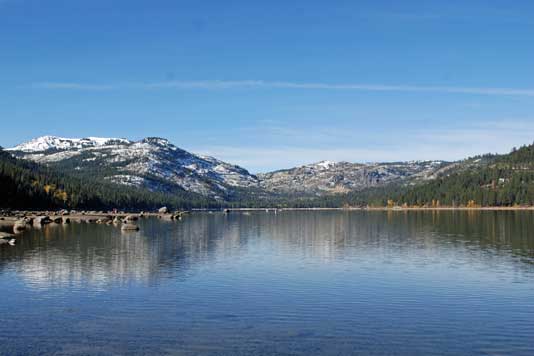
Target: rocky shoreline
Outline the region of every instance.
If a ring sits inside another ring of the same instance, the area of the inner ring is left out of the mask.
[[[396,207],[367,207],[321,208],[227,208],[222,210],[218,209],[194,209],[190,211],[171,211],[164,207],[155,212],[118,212],[61,210],[57,211],[32,211],[0,210],[0,246],[10,246],[14,245],[22,232],[31,229],[40,229],[47,225],[57,225],[74,223],[114,225],[124,231],[139,231],[138,221],[143,218],[152,217],[168,220],[181,220],[187,213],[220,211],[226,214],[233,212],[246,214],[256,211],[272,212],[276,213],[284,211],[398,211],[402,212],[413,211],[516,211],[521,210],[534,211],[534,207],[530,206],[495,207]]]
[[[40,229],[47,225],[61,225],[73,223],[115,225],[123,231],[135,231],[139,230],[138,221],[143,218],[152,217],[169,220],[180,220],[188,212],[180,211],[170,212],[167,208],[163,207],[156,212],[145,212],[129,213],[125,212],[81,211],[73,211],[66,210],[54,211],[9,211],[11,210],[0,211],[0,246],[8,245],[11,246],[15,244],[18,237],[23,232],[30,229]]]

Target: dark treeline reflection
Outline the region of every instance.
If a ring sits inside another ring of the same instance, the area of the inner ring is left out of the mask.
[[[357,212],[329,211],[305,212],[286,211],[279,213],[254,212],[249,214],[233,213],[226,215],[219,213],[202,213],[189,216],[179,223],[151,219],[141,222],[141,231],[134,233],[121,233],[120,229],[112,226],[77,224],[45,227],[41,230],[32,230],[25,233],[17,246],[0,249],[0,273],[14,272],[19,275],[30,285],[41,287],[63,284],[75,285],[85,283],[95,287],[105,287],[111,284],[135,282],[156,283],[163,278],[186,278],[196,264],[219,259],[237,258],[250,249],[279,248],[280,253],[293,255],[297,258],[312,258],[324,261],[339,259],[349,256],[359,256],[387,258],[392,250],[396,256],[403,253],[408,260],[410,252],[422,250],[438,259],[442,253],[459,253],[463,256],[472,254],[490,267],[505,258],[524,272],[531,272],[534,253],[534,213],[525,211],[425,211]]]

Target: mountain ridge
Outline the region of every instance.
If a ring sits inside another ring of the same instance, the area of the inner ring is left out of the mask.
[[[245,186],[256,184],[257,178],[241,167],[224,162],[212,157],[195,155],[173,145],[166,139],[158,137],[148,137],[138,141],[124,139],[92,137],[84,138],[68,138],[53,136],[43,136],[5,150],[17,157],[62,169],[69,169],[79,174],[85,172],[118,184],[142,187],[152,190],[172,192],[177,189],[181,189],[220,199],[230,194],[229,189],[233,186]]]
[[[175,146],[168,139],[157,137],[149,137],[136,141],[120,138],[89,137],[83,138],[68,138],[48,135],[36,138],[6,150],[17,157],[48,165],[94,175],[101,171],[105,171],[100,178],[123,185],[142,187],[155,191],[172,192],[178,188],[222,200],[236,198],[239,190],[254,189],[262,196],[271,194],[317,196],[328,194],[337,194],[396,183],[410,183],[433,178],[437,171],[452,163],[441,161],[423,161],[368,163],[358,163],[325,161],[254,175],[242,167],[222,161],[213,157],[194,154]]]
[[[266,206],[289,207],[320,207],[405,205],[410,206],[507,206],[515,204],[534,205],[534,145],[524,146],[507,154],[498,155],[486,154],[454,162],[436,161],[418,161],[375,163],[358,163],[323,161],[288,169],[254,175],[243,168],[209,157],[196,155],[179,148],[162,138],[150,137],[137,141],[108,138],[69,139],[46,136],[1,152],[10,171],[24,173],[7,175],[7,183],[14,187],[21,184],[21,191],[29,194],[26,201],[35,193],[45,197],[40,179],[27,180],[37,171],[44,177],[53,172],[45,186],[67,187],[54,191],[61,197],[69,191],[69,201],[87,205],[89,193],[80,182],[86,182],[97,189],[100,184],[106,187],[103,191],[109,192],[116,188],[122,205],[129,201],[131,194],[143,196],[134,203],[143,205],[145,201],[156,202],[175,197],[180,201],[188,199],[204,206],[262,207]],[[110,206],[114,200],[101,194],[97,197]],[[11,162],[6,157],[23,159]],[[85,190],[81,198],[77,192]],[[34,165],[26,165],[31,160]]]

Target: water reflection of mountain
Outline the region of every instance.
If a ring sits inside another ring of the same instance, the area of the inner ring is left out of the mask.
[[[260,228],[271,237],[305,250],[310,254],[318,257],[331,258],[347,253],[347,249],[404,249],[423,248],[427,250],[459,247],[464,246],[477,247],[483,250],[513,252],[528,258],[534,258],[534,213],[525,211],[396,211],[384,212],[372,211],[350,212],[289,212],[265,218]]]
[[[144,221],[140,232],[124,233],[114,226],[75,224],[64,226],[51,226],[38,230],[31,230],[25,234],[18,245],[13,248],[0,250],[0,269],[5,272],[13,271],[25,278],[28,283],[37,287],[67,283],[73,285],[86,283],[95,287],[108,285],[112,283],[126,283],[133,280],[149,283],[163,277],[169,273],[187,273],[190,264],[206,256],[212,245],[209,239],[224,236],[213,232],[214,228],[219,225],[217,221],[199,217],[182,224],[153,220]]]
[[[53,226],[27,232],[17,247],[0,249],[0,273],[14,273],[23,277],[27,284],[39,288],[63,284],[74,285],[87,285],[96,288],[133,282],[154,283],[166,278],[186,278],[195,271],[196,265],[228,258],[237,258],[252,249],[257,252],[266,249],[271,253],[286,254],[288,258],[310,258],[324,263],[350,257],[409,258],[423,254],[437,260],[447,254],[449,261],[457,253],[465,260],[471,255],[473,259],[482,260],[491,268],[505,259],[514,263],[525,271],[533,272],[534,238],[531,234],[534,229],[534,214],[530,212],[481,212],[477,211],[393,212],[296,212],[286,211],[278,214],[258,212],[250,214],[198,214],[190,216],[178,223],[150,219],[143,221],[141,232],[125,234],[113,226],[75,224],[64,226]]]

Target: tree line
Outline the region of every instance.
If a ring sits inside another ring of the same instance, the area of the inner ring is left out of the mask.
[[[189,192],[176,192],[169,194],[154,192],[140,188],[123,186],[88,177],[82,177],[70,175],[62,171],[54,169],[28,161],[15,158],[0,148],[0,207],[16,209],[56,209],[60,208],[101,210],[108,209],[153,210],[164,205],[176,209],[189,209],[195,207],[204,208],[219,206],[216,202],[211,199]]]
[[[68,175],[68,170],[53,169],[31,162],[14,158],[8,153],[0,149],[0,207],[6,208],[37,209],[65,208],[78,209],[109,209],[113,208],[143,210],[155,209],[163,205],[178,209],[203,208],[250,207],[309,208],[313,207],[326,208],[357,207],[373,206],[378,207],[394,206],[417,207],[462,207],[513,206],[517,205],[534,206],[534,144],[516,149],[505,155],[484,156],[484,163],[478,166],[462,169],[421,184],[413,185],[394,185],[370,188],[361,191],[316,197],[304,197],[271,194],[257,189],[248,189],[238,188],[224,201],[219,201],[193,193],[180,190],[165,193],[150,191],[146,189],[115,184],[105,181],[100,177],[87,174]]]

